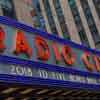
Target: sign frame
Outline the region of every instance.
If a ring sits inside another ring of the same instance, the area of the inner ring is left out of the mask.
[[[50,86],[63,87],[77,88],[88,89],[100,90],[100,85],[90,84],[80,83],[65,81],[58,80],[44,79],[31,77],[19,76],[8,75],[4,74],[0,74],[0,81],[2,82],[6,82],[11,83],[11,82],[27,84],[36,85]],[[48,70],[62,72],[69,73],[74,75],[78,75],[88,77],[99,78],[100,76],[99,74],[88,72],[78,71],[78,70],[67,68],[69,69],[62,67],[60,67],[56,65],[52,65],[41,63],[40,62],[24,60],[17,58],[5,56],[1,56],[0,54],[0,62],[4,62],[12,64],[17,64],[25,66],[32,66],[36,67],[35,66],[39,68],[43,68]],[[78,44],[75,43],[71,41],[65,40],[56,36],[46,33],[48,32],[43,32],[39,30],[35,29],[31,27],[18,22],[10,19],[6,17],[2,16],[0,16],[0,23],[14,27],[15,27],[24,31],[34,33],[39,33],[37,34],[45,38],[54,40],[55,41],[62,43],[66,45],[67,45],[83,50],[88,51],[94,54],[99,55],[100,55],[100,51],[99,51],[85,47],[85,46]]]

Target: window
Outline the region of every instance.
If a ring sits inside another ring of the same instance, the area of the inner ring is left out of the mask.
[[[16,19],[15,11],[14,10],[14,6],[12,0],[0,0],[0,5],[3,12],[3,15],[13,19]]]
[[[81,0],[81,4],[86,18],[87,20],[88,25],[94,40],[94,41],[96,45],[99,40],[100,42],[100,37],[97,29],[92,15],[90,8],[88,4],[87,0]]]
[[[60,24],[63,35],[65,39],[69,40],[70,38],[69,34],[66,23],[65,22],[64,16],[61,8],[59,0],[53,0],[54,5],[57,16]]]
[[[46,16],[47,14],[49,24],[52,32],[56,35],[58,35],[58,34],[55,23],[53,17],[50,7],[48,0],[43,0],[44,4],[45,12],[46,10]]]
[[[34,9],[36,13],[35,17],[34,15],[33,18],[36,17],[38,22],[39,22],[39,26],[35,28],[38,28],[43,31],[46,31],[45,23],[42,13],[39,2],[37,2],[36,7],[36,9],[34,6]],[[34,20],[33,23],[35,22]]]
[[[80,16],[76,5],[75,0],[68,0],[68,2],[70,6],[73,17],[78,31],[81,41],[83,45],[89,47],[89,43],[84,29]]]

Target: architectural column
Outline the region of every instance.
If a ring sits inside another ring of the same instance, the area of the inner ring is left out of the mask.
[[[17,18],[19,22],[21,22],[30,26],[34,26],[31,24],[33,23],[32,20],[32,16],[31,18],[29,10],[27,6],[27,5],[24,0],[13,0],[13,1],[15,8]]]
[[[3,14],[1,6],[0,7],[0,16],[4,15]]]

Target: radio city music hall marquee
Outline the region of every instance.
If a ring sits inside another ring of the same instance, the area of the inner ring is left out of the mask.
[[[1,23],[0,26],[0,55],[3,56],[9,57],[25,61],[30,61],[26,63],[26,67],[24,67],[25,65],[24,63],[24,66],[16,63],[17,64],[12,63],[14,62],[13,60],[7,63],[3,62],[0,63],[0,73],[10,74],[17,75],[21,75],[33,77],[40,77],[46,79],[51,79],[67,81],[73,81],[78,82],[89,83],[89,81],[93,82],[93,84],[100,84],[100,80],[96,78],[82,76],[78,75],[79,74],[66,73],[65,74],[66,70],[70,69],[82,72],[92,73],[95,74],[99,74],[100,72],[100,56],[88,50],[85,50],[81,48],[72,45],[76,43],[72,43],[71,46],[69,41],[67,42],[61,42],[56,39],[56,36],[54,40],[50,37],[46,38],[44,35],[42,37],[42,33],[43,34],[45,33],[47,36],[48,34],[44,32],[39,33],[35,31],[27,31],[11,26]],[[38,67],[38,65],[32,66],[33,65],[29,63],[36,62],[40,64],[41,68]],[[1,66],[6,66],[4,67]],[[46,64],[46,68],[45,66]]]
[[[22,52],[24,56],[25,55],[26,55],[28,59],[34,58],[35,55],[33,54],[37,53],[37,55],[36,59],[39,60],[40,60],[46,63],[46,61],[50,59],[51,54],[53,54],[55,62],[59,65],[59,63],[63,62],[64,63],[67,65],[64,67],[69,68],[67,67],[71,68],[73,66],[74,69],[74,64],[76,63],[78,59],[76,58],[76,54],[72,48],[71,46],[67,45],[61,44],[61,46],[59,49],[58,44],[56,41],[49,41],[51,42],[51,46],[50,47],[46,40],[46,39],[40,36],[36,35],[36,36],[32,38],[28,38],[32,40],[32,41],[31,45],[29,45],[27,37],[24,36],[25,33],[24,32],[20,30],[16,30],[15,35],[15,37],[9,39],[9,40],[7,39],[7,35],[6,35],[7,33],[3,27],[1,25],[0,30],[0,49],[1,53],[6,52],[7,46],[8,46],[5,40],[7,40],[11,42],[13,43],[13,47],[11,48],[10,48],[9,52],[13,54],[14,55],[19,56]],[[81,54],[81,58],[80,58],[82,62],[83,62],[85,66],[83,67],[86,67],[87,71],[94,72],[95,72],[95,68],[96,70],[96,71],[100,72],[100,66],[99,62],[100,58],[95,55],[93,55],[90,53],[86,51],[85,51]],[[32,48],[32,46],[34,46],[36,50],[34,51]],[[30,35],[29,33],[26,34]],[[31,34],[34,35],[34,33]],[[92,60],[92,62],[89,61]],[[9,35],[11,34],[10,32]],[[51,64],[53,64],[52,62]]]

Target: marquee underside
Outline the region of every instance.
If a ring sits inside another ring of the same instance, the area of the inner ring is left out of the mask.
[[[94,99],[99,99],[100,97],[100,92],[98,91],[93,91],[80,89],[74,88],[62,88],[56,87],[38,86],[27,85],[21,84],[16,84],[12,83],[14,84],[8,83],[10,84],[6,83],[0,83],[0,99],[5,100],[20,100],[18,99],[25,100],[31,100],[31,99],[33,100],[33,98],[37,100],[41,100],[48,99],[57,100],[55,99],[59,100],[72,99],[79,99],[81,98],[88,99],[90,98],[91,100]]]

